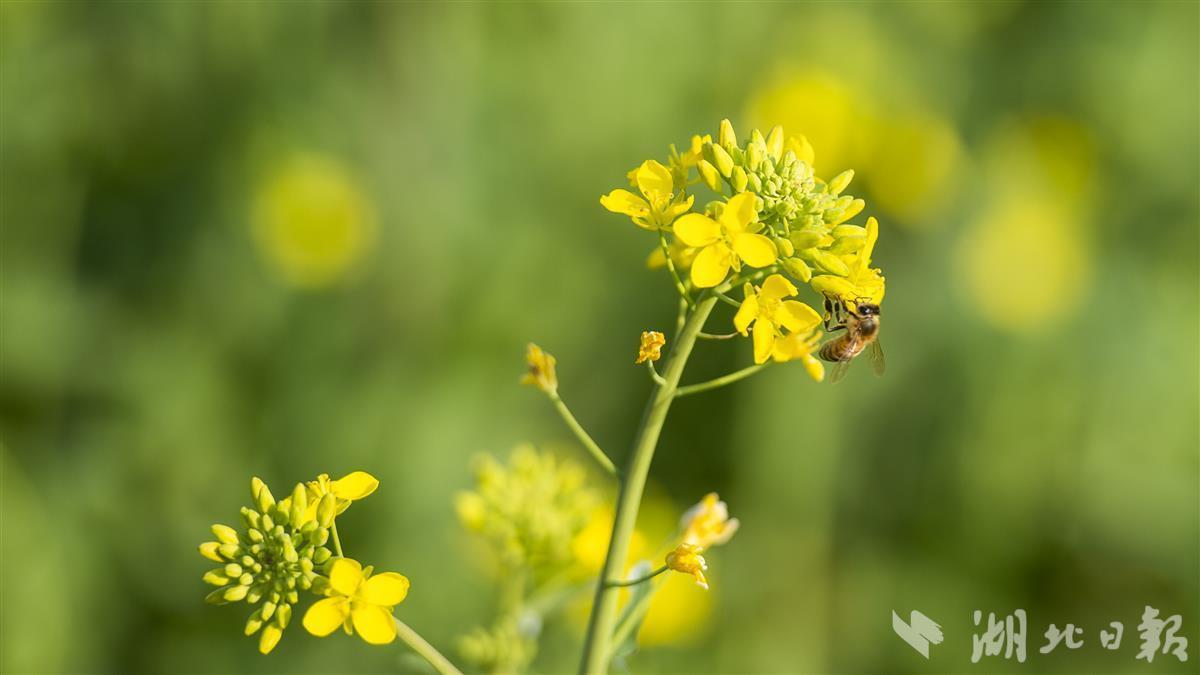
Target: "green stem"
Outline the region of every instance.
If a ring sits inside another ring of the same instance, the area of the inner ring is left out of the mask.
[[[741,380],[754,374],[769,364],[759,364],[747,367],[733,373],[701,383],[677,388],[676,396],[680,397],[713,389]]]
[[[634,603],[626,607],[623,611],[614,633],[612,643],[615,648],[624,643],[649,608],[650,603],[657,588],[652,588],[648,591],[638,596]]]
[[[555,391],[547,393],[556,408],[567,425],[596,461],[606,472],[614,477],[619,477],[618,471],[612,461],[582,427]]]
[[[742,334],[735,332],[724,334],[713,334],[702,332],[697,335],[700,339],[720,340],[728,340],[737,337]]]
[[[665,258],[665,263],[673,278],[677,291],[686,302],[689,308],[694,308],[695,304],[690,295],[687,291],[671,257],[668,243],[664,232],[660,229],[659,234],[661,250]]]
[[[645,363],[653,381],[658,385],[662,386],[665,382],[661,375],[659,375],[652,361],[648,360]]]
[[[342,558],[344,557],[343,551],[336,526],[336,519],[331,524],[331,535],[337,557]]]
[[[714,291],[715,296],[727,304],[736,308],[740,308],[741,304],[740,302],[731,298],[727,296],[724,292]]]
[[[664,565],[644,575],[635,579],[620,581],[608,581],[605,585],[612,587],[627,587],[637,585],[645,582],[667,571],[668,567]]]
[[[398,618],[394,618],[397,631],[397,636],[415,652],[423,658],[441,675],[462,675],[461,671],[454,666],[451,662],[414,630]]]
[[[675,396],[677,386],[699,333],[718,300],[711,294],[700,298],[675,341],[664,372],[664,383],[656,385],[647,404],[621,484],[606,560],[599,578],[603,580],[617,578],[622,575],[628,557],[629,547],[647,477],[662,427]],[[586,675],[596,675],[607,671],[620,590],[598,582],[587,631],[580,672]]]

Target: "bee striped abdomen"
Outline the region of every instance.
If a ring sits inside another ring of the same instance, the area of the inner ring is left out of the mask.
[[[856,350],[855,348],[858,341],[852,339],[847,335],[828,341],[821,345],[818,355],[821,359],[830,362],[847,361],[855,357],[860,349]]]

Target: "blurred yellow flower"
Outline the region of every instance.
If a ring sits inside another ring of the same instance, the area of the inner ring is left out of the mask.
[[[870,150],[859,164],[871,174],[870,194],[875,204],[913,229],[927,229],[939,220],[930,217],[954,197],[963,157],[962,144],[953,126],[942,116],[922,109],[883,115],[872,122]]]
[[[690,267],[699,249],[688,246],[675,237],[668,244],[668,251],[672,262],[677,270],[686,270]],[[658,269],[666,266],[667,258],[659,245],[652,250],[647,258],[646,264],[648,269]]]
[[[648,361],[652,362],[657,361],[661,358],[661,350],[666,341],[664,336],[661,332],[655,331],[644,331],[641,335],[638,356],[634,364],[638,364]]]
[[[647,160],[634,173],[634,179],[642,197],[638,196],[627,190],[616,189],[600,197],[600,203],[609,211],[630,216],[635,224],[645,229],[656,230],[669,228],[671,224],[679,215],[688,211],[694,202],[694,196],[688,196],[684,200],[682,189],[677,195],[671,171],[657,161]]]
[[[822,166],[835,170],[846,167],[856,162],[859,149],[859,137],[863,135],[862,112],[865,106],[862,97],[838,79],[825,73],[811,71],[799,72],[792,71],[783,73],[758,92],[750,103],[748,116],[755,125],[765,128],[769,124],[780,124],[785,128],[801,130],[806,135],[788,143],[788,147],[809,164],[814,165],[812,146],[820,149]]]
[[[711,492],[684,514],[681,520],[681,526],[684,530],[683,541],[705,549],[728,542],[740,525],[738,518],[729,519],[727,503],[720,500],[717,493]]]
[[[328,636],[340,626],[349,634],[357,632],[362,639],[371,644],[388,644],[396,638],[396,626],[392,609],[406,598],[409,587],[409,579],[397,573],[389,572],[373,575],[371,566],[365,569],[356,560],[339,557],[330,568],[328,597],[313,604],[304,615],[303,624],[308,632],[319,637]]]
[[[777,249],[773,240],[759,233],[763,226],[758,220],[757,197],[751,193],[741,193],[730,197],[717,221],[698,213],[689,213],[675,221],[674,233],[684,244],[701,249],[694,259],[691,270],[691,280],[699,288],[714,287],[724,281],[731,269],[740,270],[742,261],[755,268],[767,267],[776,261]]]
[[[543,351],[540,347],[530,342],[527,346],[527,353],[526,358],[528,366],[528,371],[522,378],[521,383],[534,386],[548,394],[557,393],[556,360],[552,355]]]
[[[703,549],[697,545],[685,542],[680,544],[665,557],[666,565],[670,570],[690,575],[695,579],[697,585],[707,590],[709,586],[704,573],[707,569],[707,564],[701,553]]]
[[[1095,153],[1087,132],[1074,121],[1055,118],[1037,118],[998,126],[984,147],[984,205],[959,242],[954,260],[971,308],[996,328],[1021,333],[1058,323],[1080,303],[1093,275],[1089,225],[1092,200]]]
[[[784,336],[781,329],[785,328],[791,332],[810,333],[821,321],[820,315],[813,309],[800,301],[783,299],[796,295],[798,289],[782,275],[772,274],[764,282],[760,289],[747,282],[744,287],[745,297],[733,320],[736,329],[743,335],[747,335],[747,331],[753,323],[754,361],[763,364],[771,355],[777,338]]]
[[[299,287],[313,288],[331,285],[343,279],[365,254],[374,236],[376,224],[374,210],[368,198],[339,163],[331,158],[302,154],[289,161],[259,189],[254,205],[254,231],[259,250],[270,265],[289,283]]]

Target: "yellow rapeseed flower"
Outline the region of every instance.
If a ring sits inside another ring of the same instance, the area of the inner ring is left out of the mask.
[[[739,271],[743,262],[755,268],[766,267],[775,262],[778,252],[775,244],[770,238],[758,233],[764,227],[758,220],[757,197],[751,193],[741,193],[730,197],[717,221],[698,213],[687,213],[674,223],[674,233],[684,244],[701,249],[696,256],[691,267],[691,279],[698,288],[709,288],[723,283],[731,268]]]
[[[782,327],[793,333],[810,333],[821,321],[820,315],[812,308],[800,301],[783,299],[797,294],[797,288],[782,275],[772,274],[766,279],[761,288],[756,289],[752,284],[746,283],[744,288],[745,298],[734,318],[734,325],[742,335],[746,335],[749,328],[753,323],[754,361],[759,364],[765,363],[772,354],[777,339],[783,337]]]
[[[328,636],[340,626],[349,634],[356,632],[365,641],[371,644],[388,644],[396,638],[396,625],[392,609],[405,599],[410,585],[407,577],[390,571],[372,576],[372,567],[363,568],[359,562],[346,558],[335,559],[330,571],[328,597],[312,605],[305,614],[303,624],[308,632],[319,637]]]
[[[651,230],[667,229],[676,218],[690,209],[694,201],[694,196],[683,197],[682,189],[677,193],[671,171],[657,161],[647,160],[632,174],[642,198],[625,189],[616,189],[600,197],[600,203],[609,211],[630,216],[634,223],[640,227]]]
[[[655,362],[661,358],[661,351],[666,342],[665,337],[661,332],[653,331],[644,331],[641,335],[638,356],[634,364],[638,364],[648,361]]]
[[[681,526],[684,530],[683,542],[705,549],[728,542],[740,525],[738,519],[729,517],[726,503],[720,500],[717,493],[713,492],[708,494],[698,503],[685,512],[681,520]]]
[[[527,347],[527,357],[528,371],[523,377],[520,383],[534,386],[549,395],[557,391],[556,363],[555,357],[543,351],[540,347],[533,343],[529,343]]]
[[[677,270],[685,270],[689,269],[699,249],[688,246],[675,237],[668,242],[668,251],[671,261]],[[667,266],[667,257],[663,252],[661,246],[656,246],[647,257],[646,264],[648,269],[657,269]]]
[[[683,542],[667,555],[665,561],[667,567],[671,570],[693,576],[699,586],[707,590],[709,586],[704,573],[707,569],[707,564],[701,553],[703,549],[695,544]]]

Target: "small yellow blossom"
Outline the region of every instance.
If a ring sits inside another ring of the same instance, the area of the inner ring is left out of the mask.
[[[305,614],[303,624],[308,632],[319,637],[328,636],[340,626],[349,634],[356,632],[369,644],[388,644],[396,638],[396,626],[392,609],[405,599],[410,585],[407,578],[397,573],[387,572],[372,576],[372,567],[363,568],[356,560],[340,558],[335,560],[330,570],[328,597],[312,605]]]
[[[655,362],[661,358],[661,350],[666,342],[665,337],[661,332],[653,331],[645,331],[641,334],[638,357],[634,364],[639,364],[648,361]]]
[[[701,554],[702,548],[694,544],[685,542],[680,544],[666,556],[665,562],[668,569],[678,572],[691,575],[695,578],[697,585],[707,590],[709,586],[704,574],[707,569],[707,563]]]
[[[681,526],[684,530],[683,542],[697,546],[702,550],[727,543],[737,530],[740,524],[737,518],[729,519],[727,504],[720,500],[717,493],[713,492],[708,494],[698,503],[689,509],[682,517]]]
[[[630,216],[634,223],[640,227],[651,230],[667,229],[676,218],[690,209],[694,201],[694,196],[683,197],[682,189],[677,195],[671,171],[657,161],[647,160],[635,172],[633,176],[642,198],[627,190],[616,189],[600,198],[601,204],[610,211]]]
[[[691,271],[691,280],[698,288],[708,288],[716,286],[725,280],[731,268],[739,271],[742,263],[758,268],[769,266],[775,262],[778,252],[775,244],[770,238],[758,233],[764,225],[758,221],[757,197],[751,193],[741,193],[730,198],[717,221],[698,213],[690,213],[680,218],[674,225],[674,233],[684,244],[701,249],[694,259]]]
[[[689,170],[697,165],[703,157],[703,148],[706,143],[712,143],[712,135],[693,135],[688,149],[681,153],[677,151],[674,145],[671,146],[671,153],[669,158],[670,170],[674,184],[682,186],[687,184]]]
[[[315,481],[311,481],[307,484],[308,500],[311,509],[315,509],[321,498],[326,494],[332,494],[336,501],[336,507],[335,514],[340,514],[348,508],[351,502],[360,500],[372,494],[379,487],[379,481],[369,473],[362,471],[355,471],[336,480],[330,480],[328,474],[320,474]]]
[[[820,316],[814,309],[799,301],[783,299],[797,294],[797,288],[781,275],[773,274],[766,279],[761,288],[757,289],[749,282],[744,286],[745,298],[734,318],[734,325],[742,335],[747,335],[748,328],[753,324],[754,359],[757,364],[765,363],[772,354],[777,339],[783,336],[782,327],[793,333],[809,333],[821,322]]]
[[[521,380],[522,384],[532,385],[549,395],[557,391],[556,362],[555,357],[545,352],[535,344],[529,343],[527,347],[527,355],[528,371]]]

